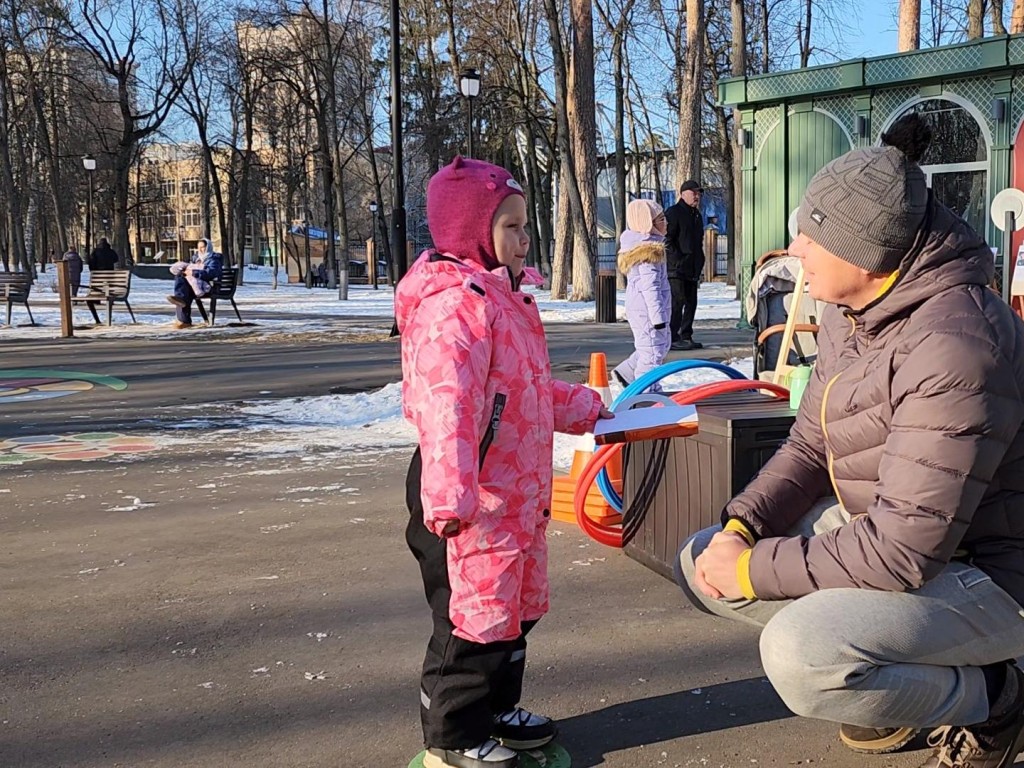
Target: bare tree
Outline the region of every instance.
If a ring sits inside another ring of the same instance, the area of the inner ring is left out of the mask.
[[[556,118],[560,166],[563,170],[562,184],[559,190],[560,196],[568,194],[568,207],[571,217],[559,217],[559,228],[570,222],[577,255],[582,248],[591,275],[596,259],[595,250],[597,245],[587,236],[590,231],[584,211],[583,188],[582,183],[594,184],[593,176],[587,183],[582,177],[582,173],[578,166],[569,114],[569,102],[572,98],[569,85],[569,60],[563,41],[560,16],[556,0],[544,0],[552,51],[556,98]],[[574,284],[572,296],[577,297],[580,293]],[[558,235],[556,231],[556,259],[558,255]],[[588,289],[592,293],[593,283],[591,279]],[[576,34],[586,34],[585,30],[577,30]],[[596,130],[591,133],[592,141]]]
[[[575,229],[574,234],[573,271],[571,300],[582,301],[593,299],[597,236],[596,185],[597,174],[594,63],[593,11],[591,0],[570,0],[572,39],[572,50],[567,114],[573,149],[571,160],[574,164],[584,220],[584,229]]]
[[[231,264],[233,245],[227,239],[228,228],[225,201],[225,191],[216,157],[219,142],[213,116],[224,102],[228,83],[234,70],[232,58],[229,54],[237,49],[231,35],[215,27],[205,31],[206,37],[213,43],[199,47],[195,65],[189,73],[180,106],[193,121],[198,136],[202,158],[202,219],[205,235],[213,231],[209,207],[211,195],[215,200],[218,227],[222,240],[221,247]]]
[[[118,140],[108,161],[111,168],[114,193],[113,229],[114,245],[124,263],[130,250],[127,215],[131,167],[137,143],[159,130],[181,93],[196,61],[201,31],[205,24],[197,0],[65,0],[62,4],[50,6],[69,42],[85,49],[116,86],[121,124]]]
[[[12,91],[13,80],[11,76],[9,37],[5,34],[0,39],[0,191],[6,203],[6,248],[4,254],[5,270],[11,270],[13,261],[14,268],[31,272],[31,265],[26,255],[24,226],[22,212],[26,202],[21,190],[15,179],[14,163],[12,154],[14,122],[12,112],[15,100]]]
[[[702,95],[705,54],[705,0],[686,0],[686,49],[684,67],[678,83],[679,103],[679,136],[677,150],[677,180],[681,181],[690,178],[699,179],[701,175],[701,157]]]
[[[597,0],[596,6],[606,30],[612,41],[611,52],[611,62],[615,93],[614,116],[615,170],[615,188],[614,193],[616,203],[613,207],[620,233],[625,227],[626,185],[625,138],[625,49],[627,37],[632,25],[632,12],[636,0],[625,0],[617,7],[613,6],[610,0],[606,8]]]

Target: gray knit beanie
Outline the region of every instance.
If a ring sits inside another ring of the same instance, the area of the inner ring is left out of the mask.
[[[917,163],[925,147],[882,146],[853,150],[826,165],[811,180],[804,195],[797,216],[799,231],[841,259],[873,273],[889,273],[895,271],[914,243],[927,211],[928,193],[925,175]],[[923,145],[931,136],[929,131]]]

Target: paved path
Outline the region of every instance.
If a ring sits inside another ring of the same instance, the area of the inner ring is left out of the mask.
[[[395,343],[365,344],[113,341],[4,344],[4,368],[68,368],[119,376],[130,384],[123,392],[103,389],[44,402],[0,404],[0,437],[113,429],[159,444],[156,451],[86,462],[40,460],[0,469],[0,768],[337,768],[403,768],[419,747],[416,680],[430,623],[414,563],[404,546],[403,478],[409,448],[382,453],[335,445],[314,430],[305,438],[243,423],[230,404],[265,392],[288,397],[384,383],[397,376]],[[907,768],[924,760],[921,754],[866,759],[840,748],[831,725],[791,717],[761,675],[754,631],[714,620],[684,605],[677,587],[620,554],[589,541],[573,526],[554,522],[550,530],[553,611],[530,638],[527,703],[557,717],[575,766],[638,768],[661,766],[893,766]],[[600,345],[592,337],[595,326],[550,328],[555,367],[570,379],[580,374],[585,353],[597,347],[618,350],[629,340],[620,327],[601,328]],[[171,430],[183,404],[196,405],[207,423]]]

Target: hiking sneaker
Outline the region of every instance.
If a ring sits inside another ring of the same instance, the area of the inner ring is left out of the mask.
[[[184,308],[186,302],[181,298],[174,295],[169,295],[166,297],[168,302],[177,306]]]
[[[504,746],[517,750],[523,750],[532,749],[543,746],[552,741],[557,734],[557,727],[551,719],[543,716],[534,714],[517,706],[515,709],[495,717],[495,726],[492,734],[493,738],[498,739]]]
[[[517,753],[491,738],[476,747],[456,750],[437,748],[429,748],[426,752],[423,762],[424,768],[517,768],[519,764]]]
[[[943,726],[933,731],[928,738],[928,744],[936,751],[920,768],[1008,768],[1014,764],[1017,755],[1024,747],[1024,674],[1013,664],[1009,664],[1006,681],[996,701],[991,707],[989,719],[982,723],[970,726]]]
[[[873,728],[842,724],[839,730],[840,741],[852,751],[865,754],[883,754],[897,751],[910,742],[918,733],[917,729],[906,727],[894,728]]]
[[[173,325],[175,329],[186,329],[194,327],[191,322],[174,321]]]

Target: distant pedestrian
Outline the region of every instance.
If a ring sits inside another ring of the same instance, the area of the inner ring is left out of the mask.
[[[106,271],[116,269],[118,264],[118,255],[111,247],[106,238],[101,238],[96,249],[93,250],[88,259],[88,263],[90,271]]]
[[[68,277],[70,286],[71,296],[76,296],[81,285],[81,278],[84,266],[83,261],[75,245],[70,245],[68,251],[62,256],[62,261],[68,264]]]
[[[671,349],[685,351],[702,349],[703,345],[692,340],[693,326],[698,297],[698,291],[705,260],[703,253],[703,219],[699,209],[703,190],[699,182],[691,179],[686,181],[680,188],[680,200],[666,211],[667,227],[666,243],[668,271],[672,296],[671,330],[672,340]]]

